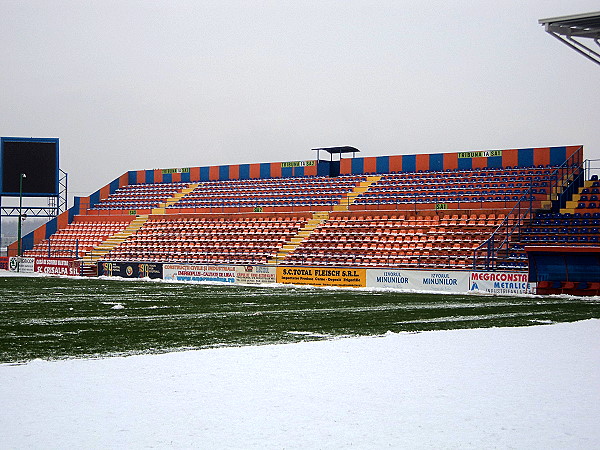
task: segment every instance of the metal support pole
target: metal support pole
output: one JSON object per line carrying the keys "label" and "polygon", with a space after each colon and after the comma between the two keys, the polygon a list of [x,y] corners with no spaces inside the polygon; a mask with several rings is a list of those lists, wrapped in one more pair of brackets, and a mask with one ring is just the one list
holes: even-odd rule
{"label": "metal support pole", "polygon": [[22,244],[21,240],[22,240],[21,236],[22,230],[22,200],[23,182],[23,178],[26,178],[26,174],[20,172],[19,179],[19,204],[18,227],[18,249],[17,256],[21,257],[22,253]]}

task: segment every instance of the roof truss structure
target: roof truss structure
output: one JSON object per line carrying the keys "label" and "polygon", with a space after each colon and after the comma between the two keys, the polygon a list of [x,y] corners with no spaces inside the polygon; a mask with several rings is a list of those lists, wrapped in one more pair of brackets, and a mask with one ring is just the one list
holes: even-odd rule
{"label": "roof truss structure", "polygon": [[317,160],[319,160],[320,151],[324,151],[330,154],[330,159],[333,160],[333,154],[339,155],[340,160],[343,154],[352,153],[354,158],[356,153],[361,151],[355,147],[347,146],[341,146],[339,147],[317,148],[312,149],[313,151],[317,151]]}
{"label": "roof truss structure", "polygon": [[[545,27],[545,31],[582,55],[594,62],[600,65],[600,12],[565,16],[553,18],[541,19],[538,22]],[[581,42],[584,38],[589,41]]]}

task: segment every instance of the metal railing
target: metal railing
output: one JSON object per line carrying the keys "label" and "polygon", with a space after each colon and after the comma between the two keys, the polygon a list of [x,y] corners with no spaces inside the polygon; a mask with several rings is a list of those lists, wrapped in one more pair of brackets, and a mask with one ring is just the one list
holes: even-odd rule
{"label": "metal railing", "polygon": [[582,148],[578,147],[551,175],[550,191],[552,203],[552,211],[557,212],[566,206],[566,202],[576,193],[577,189],[584,184],[585,174],[584,167],[585,163],[582,159]]}
{"label": "metal railing", "polygon": [[584,162],[585,178],[587,180],[591,180],[593,176],[600,178],[600,159],[593,159],[591,160],[587,160]]}
{"label": "metal railing", "polygon": [[[515,234],[520,234],[525,221],[532,218],[534,212],[532,206],[533,190],[531,186],[506,216],[504,220],[492,233],[489,238],[473,251],[473,270],[482,269],[488,271],[497,270],[498,260],[509,259],[512,239]],[[552,211],[556,212],[565,207],[566,203],[580,187],[584,185],[585,175],[591,172],[590,162],[599,160],[581,161],[581,147],[576,150],[551,174],[550,197],[552,204]],[[478,253],[485,250],[483,260],[480,264]]]}
{"label": "metal railing", "polygon": [[[492,233],[489,238],[473,250],[473,270],[482,269],[487,271],[496,269],[498,259],[500,252],[505,251],[507,259],[510,251],[511,239],[515,233],[520,234],[524,221],[532,216],[533,210],[533,189],[530,187],[521,197],[503,220]],[[478,252],[482,251],[485,248],[485,253],[483,257],[483,263],[479,265],[478,256]]]}

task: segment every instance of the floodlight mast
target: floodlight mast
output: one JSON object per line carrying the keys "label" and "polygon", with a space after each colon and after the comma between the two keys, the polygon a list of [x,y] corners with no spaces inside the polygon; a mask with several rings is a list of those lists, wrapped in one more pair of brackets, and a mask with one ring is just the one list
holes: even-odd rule
{"label": "floodlight mast", "polygon": [[582,38],[591,39],[600,47],[600,11],[595,13],[581,14],[545,19],[541,19],[537,22],[544,26],[546,32],[596,64],[600,65],[600,51],[596,50],[573,38]]}
{"label": "floodlight mast", "polygon": [[19,178],[19,204],[18,227],[18,249],[17,253],[19,257],[22,256],[22,244],[21,240],[22,222],[22,203],[23,183],[23,179],[27,177],[25,173],[20,173]]}

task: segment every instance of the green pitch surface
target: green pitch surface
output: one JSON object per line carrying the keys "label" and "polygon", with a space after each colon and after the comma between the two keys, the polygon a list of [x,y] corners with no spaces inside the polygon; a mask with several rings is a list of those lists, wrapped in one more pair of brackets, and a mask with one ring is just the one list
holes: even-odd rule
{"label": "green pitch surface", "polygon": [[440,295],[358,290],[333,290],[286,287],[249,287],[92,279],[0,277],[0,363],[20,362],[38,358],[44,359],[122,355],[224,346],[295,342],[302,340],[329,339],[345,336],[376,335],[391,332],[463,328],[520,326],[600,318],[600,298],[504,297],[466,295]]}

